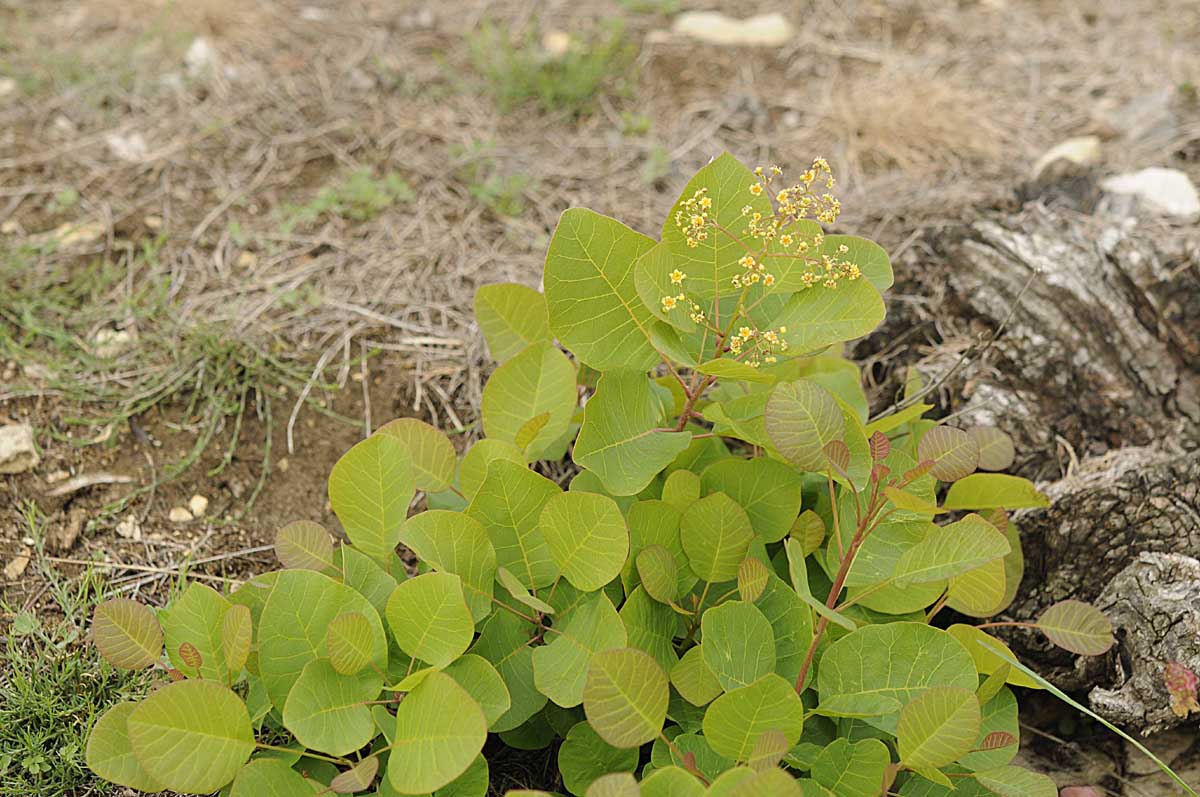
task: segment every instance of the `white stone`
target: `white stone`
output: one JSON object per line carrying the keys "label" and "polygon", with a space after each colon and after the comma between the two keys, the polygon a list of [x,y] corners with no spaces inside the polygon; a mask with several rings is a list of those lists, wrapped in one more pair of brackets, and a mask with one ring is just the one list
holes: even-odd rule
{"label": "white stone", "polygon": [[115,529],[118,535],[125,539],[136,541],[142,540],[142,532],[140,524],[135,515],[131,514],[124,519],[117,523]]}
{"label": "white stone", "polygon": [[40,460],[34,441],[33,428],[28,424],[0,426],[0,474],[18,474],[29,470],[38,464]]}
{"label": "white stone", "polygon": [[1179,170],[1157,167],[1152,167],[1136,172],[1123,174],[1108,178],[1100,185],[1108,194],[1134,197],[1149,210],[1165,215],[1188,218],[1200,214],[1200,195],[1189,177]]}
{"label": "white stone", "polygon": [[564,31],[558,30],[552,30],[547,32],[543,35],[542,42],[542,48],[549,55],[556,58],[566,55],[570,48],[571,44],[571,38],[569,34]]}
{"label": "white stone", "polygon": [[196,494],[191,497],[188,504],[188,508],[194,517],[200,517],[205,514],[209,504],[209,501],[204,495]]}
{"label": "white stone", "polygon": [[208,40],[201,35],[193,40],[184,57],[184,61],[188,74],[193,77],[201,76],[215,67],[218,62],[217,53]]}
{"label": "white stone", "polygon": [[192,521],[194,518],[191,512],[187,508],[180,506],[169,509],[168,518],[169,522],[180,524]]}
{"label": "white stone", "polygon": [[1101,143],[1098,136],[1090,135],[1067,139],[1049,150],[1038,159],[1033,169],[1033,177],[1037,177],[1048,167],[1056,161],[1065,160],[1080,166],[1088,166],[1096,163],[1100,160],[1101,150]]}
{"label": "white stone", "polygon": [[4,573],[7,580],[14,581],[20,577],[25,571],[31,560],[32,553],[29,547],[25,547],[5,566]]}
{"label": "white stone", "polygon": [[792,41],[795,36],[795,29],[787,19],[778,13],[763,14],[742,19],[733,18],[719,12],[696,11],[679,14],[674,20],[671,30],[675,34],[717,45],[778,47]]}
{"label": "white stone", "polygon": [[105,359],[117,356],[132,347],[136,342],[136,334],[131,330],[115,330],[107,327],[99,329],[93,338],[93,350],[95,355],[100,358]]}
{"label": "white stone", "polygon": [[137,132],[126,135],[118,133],[110,133],[105,140],[111,152],[120,160],[133,163],[141,162],[148,153],[148,146],[142,134]]}
{"label": "white stone", "polygon": [[17,81],[9,77],[0,77],[0,99],[16,92],[18,87]]}

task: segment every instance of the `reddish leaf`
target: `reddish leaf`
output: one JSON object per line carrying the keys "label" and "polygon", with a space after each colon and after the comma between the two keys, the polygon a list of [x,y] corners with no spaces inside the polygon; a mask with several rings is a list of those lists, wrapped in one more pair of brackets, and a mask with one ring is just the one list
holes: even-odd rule
{"label": "reddish leaf", "polygon": [[188,642],[184,642],[179,647],[178,651],[180,658],[185,664],[194,669],[199,669],[202,664],[202,657],[198,649],[192,644]]}
{"label": "reddish leaf", "polygon": [[1013,734],[1003,731],[996,731],[986,735],[980,744],[976,749],[979,751],[987,751],[996,750],[1016,744],[1018,740]]}
{"label": "reddish leaf", "polygon": [[888,456],[891,450],[891,443],[889,438],[881,431],[875,431],[871,436],[869,440],[870,452],[874,461],[881,462]]}
{"label": "reddish leaf", "polygon": [[1001,508],[994,508],[988,515],[986,519],[1002,533],[1007,533],[1009,520],[1007,512]]}
{"label": "reddish leaf", "polygon": [[180,670],[173,668],[168,668],[167,671],[169,678],[174,682],[181,681],[186,678],[185,674]]}
{"label": "reddish leaf", "polygon": [[824,445],[822,450],[825,456],[830,463],[843,477],[849,466],[851,454],[847,444],[841,440],[832,440]]}
{"label": "reddish leaf", "polygon": [[1200,679],[1194,672],[1176,660],[1167,664],[1164,671],[1164,681],[1171,697],[1171,709],[1173,713],[1182,718],[1186,718],[1192,712],[1200,712],[1200,703],[1197,692]]}

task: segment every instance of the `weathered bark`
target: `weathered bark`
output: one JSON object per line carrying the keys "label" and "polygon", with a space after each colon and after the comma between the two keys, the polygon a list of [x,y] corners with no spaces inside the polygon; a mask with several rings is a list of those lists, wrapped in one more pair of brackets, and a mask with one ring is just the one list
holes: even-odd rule
{"label": "weathered bark", "polygon": [[[1172,725],[1167,692],[1161,684],[1162,655],[1200,664],[1200,635],[1176,639],[1165,649],[1161,630],[1184,621],[1180,602],[1158,601],[1145,616],[1129,609],[1109,584],[1133,584],[1132,575],[1112,581],[1143,552],[1200,555],[1200,232],[1194,227],[1174,227],[1143,219],[1089,215],[1074,207],[1049,207],[1036,198],[1020,206],[988,212],[983,218],[929,234],[902,258],[896,273],[918,275],[904,287],[934,300],[901,308],[899,324],[931,323],[940,333],[917,366],[927,380],[940,381],[938,399],[962,424],[991,423],[1009,431],[1018,445],[1016,472],[1033,479],[1054,499],[1051,508],[1017,515],[1028,563],[1017,602],[1004,613],[1007,619],[1030,620],[1051,603],[1070,597],[1106,601],[1121,632],[1121,643],[1100,662],[1076,671],[1072,656],[1050,650],[1037,635],[1018,631],[1011,642],[1066,687],[1099,686],[1094,707],[1142,731]],[[1159,569],[1155,590],[1200,592],[1200,584],[1170,584],[1170,580],[1195,578],[1186,567]],[[1094,206],[1094,196],[1084,189],[1082,205]]]}

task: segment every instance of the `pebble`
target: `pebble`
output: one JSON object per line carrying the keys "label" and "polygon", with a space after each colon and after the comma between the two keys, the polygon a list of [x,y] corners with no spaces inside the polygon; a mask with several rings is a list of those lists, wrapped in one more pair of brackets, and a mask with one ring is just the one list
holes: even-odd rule
{"label": "pebble", "polygon": [[1189,177],[1183,172],[1176,169],[1153,167],[1136,172],[1117,175],[1104,180],[1101,185],[1102,189],[1109,194],[1134,198],[1149,210],[1164,215],[1185,218],[1200,215],[1200,195]]}
{"label": "pebble", "polygon": [[168,520],[173,523],[180,524],[189,522],[195,519],[192,514],[187,508],[180,506],[170,508],[168,515]]}
{"label": "pebble", "polygon": [[4,573],[7,580],[14,581],[19,578],[25,571],[31,560],[31,548],[25,547],[5,566]]}
{"label": "pebble", "polygon": [[36,466],[40,460],[35,444],[32,426],[28,424],[17,424],[13,425],[0,426],[0,474],[18,474],[29,470]]}
{"label": "pebble", "polygon": [[206,513],[209,503],[209,499],[204,496],[199,494],[194,494],[188,502],[188,508],[192,516],[197,518],[202,516]]}
{"label": "pebble", "polygon": [[142,540],[142,532],[140,524],[135,515],[131,514],[124,519],[117,523],[115,529],[118,535],[125,539],[136,541]]}
{"label": "pebble", "polygon": [[695,11],[680,14],[675,18],[670,33],[712,44],[731,46],[746,46],[779,47],[792,41],[796,35],[794,26],[779,13],[764,14],[741,19],[734,18],[719,12]]}

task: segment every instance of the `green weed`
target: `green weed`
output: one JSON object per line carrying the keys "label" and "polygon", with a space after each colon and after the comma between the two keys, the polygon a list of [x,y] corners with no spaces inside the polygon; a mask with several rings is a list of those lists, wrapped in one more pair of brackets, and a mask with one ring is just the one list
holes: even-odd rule
{"label": "green weed", "polygon": [[398,173],[390,172],[376,179],[369,169],[357,169],[322,188],[312,200],[302,205],[287,205],[282,209],[283,227],[288,232],[297,227],[313,223],[328,217],[336,217],[352,221],[367,221],[398,203],[412,200],[415,196],[411,187]]}
{"label": "green weed", "polygon": [[533,178],[523,173],[505,173],[492,153],[492,145],[489,141],[475,140],[465,146],[451,145],[450,156],[459,164],[455,169],[456,176],[466,183],[469,194],[498,216],[518,216],[525,210],[525,193],[533,184]]}
{"label": "green weed", "polygon": [[591,110],[597,97],[606,90],[620,90],[621,78],[636,57],[637,47],[628,37],[621,24],[610,24],[593,40],[586,42],[573,41],[564,53],[557,55],[546,52],[540,44],[538,30],[530,29],[515,45],[509,32],[486,22],[467,39],[471,62],[502,110],[509,110],[529,102],[536,102],[544,111],[579,116]]}

